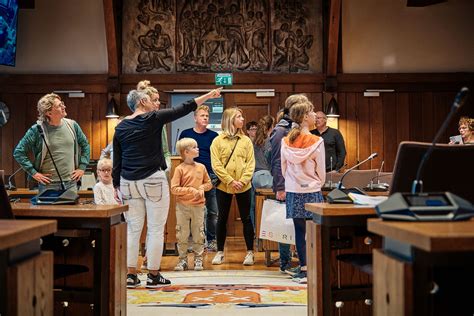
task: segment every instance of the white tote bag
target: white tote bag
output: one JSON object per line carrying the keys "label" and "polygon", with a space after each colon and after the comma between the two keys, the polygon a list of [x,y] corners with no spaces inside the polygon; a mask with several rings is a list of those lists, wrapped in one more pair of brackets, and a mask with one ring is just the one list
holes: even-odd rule
{"label": "white tote bag", "polygon": [[260,238],[287,244],[295,244],[295,231],[293,221],[292,219],[286,219],[286,204],[272,199],[266,199],[263,203],[262,215],[260,229]]}

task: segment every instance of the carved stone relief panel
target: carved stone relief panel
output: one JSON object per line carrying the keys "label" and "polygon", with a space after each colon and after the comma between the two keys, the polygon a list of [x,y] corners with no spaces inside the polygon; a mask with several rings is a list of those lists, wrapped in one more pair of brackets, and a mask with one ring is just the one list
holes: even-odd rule
{"label": "carved stone relief panel", "polygon": [[286,1],[268,0],[193,0],[173,1],[145,0],[135,1],[124,1],[123,42],[123,73],[132,73],[217,72],[221,71],[248,72],[255,71],[297,73],[322,71],[322,21],[321,0]]}
{"label": "carved stone relief panel", "polygon": [[123,73],[172,73],[176,72],[175,65],[175,26],[176,22],[175,15],[175,1],[171,0],[129,0],[123,2],[123,55],[122,59],[123,65]]}

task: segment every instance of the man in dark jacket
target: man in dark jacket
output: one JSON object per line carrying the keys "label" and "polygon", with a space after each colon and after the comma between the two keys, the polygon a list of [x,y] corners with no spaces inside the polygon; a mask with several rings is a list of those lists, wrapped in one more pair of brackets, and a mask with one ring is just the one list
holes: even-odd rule
{"label": "man in dark jacket", "polygon": [[[292,126],[292,122],[289,116],[289,111],[292,106],[303,101],[308,101],[307,97],[302,94],[296,94],[294,95],[290,95],[286,100],[282,119],[277,124],[270,135],[271,153],[271,171],[273,178],[273,190],[276,195],[276,199],[280,201],[285,201],[286,196],[285,187],[285,180],[281,171],[281,141],[289,132]],[[291,266],[290,245],[288,244],[279,243],[280,267],[280,272],[288,272]]]}

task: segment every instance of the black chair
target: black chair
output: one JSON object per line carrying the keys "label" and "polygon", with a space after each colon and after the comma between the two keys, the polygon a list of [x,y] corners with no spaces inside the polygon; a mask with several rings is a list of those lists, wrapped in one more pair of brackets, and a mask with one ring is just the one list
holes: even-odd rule
{"label": "black chair", "polygon": [[[473,182],[474,176],[474,146],[468,145],[457,145],[437,144],[431,155],[426,162],[420,177],[423,182],[423,192],[440,192],[449,191],[473,203],[474,203],[474,186]],[[430,143],[412,142],[401,142],[398,148],[393,174],[392,184],[390,187],[390,194],[397,192],[411,192],[412,183],[415,179],[418,167],[423,156],[431,145]]]}
{"label": "black chair", "polygon": [[3,180],[3,177],[0,177],[0,219],[14,219],[14,216],[12,211],[11,206]]}

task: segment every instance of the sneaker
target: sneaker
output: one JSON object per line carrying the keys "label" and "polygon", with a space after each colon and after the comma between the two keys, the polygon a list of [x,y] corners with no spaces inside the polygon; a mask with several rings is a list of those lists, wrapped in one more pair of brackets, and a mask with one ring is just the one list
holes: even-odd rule
{"label": "sneaker", "polygon": [[138,287],[141,283],[140,278],[139,280],[136,274],[127,274],[127,288],[134,288]]}
{"label": "sneaker", "polygon": [[217,250],[217,243],[215,239],[208,242],[207,249],[210,252],[216,252]]}
{"label": "sneaker", "polygon": [[174,271],[183,271],[188,269],[188,265],[187,260],[184,259],[180,259],[176,266],[174,267]]}
{"label": "sneaker", "polygon": [[300,266],[296,266],[298,267],[291,268],[287,268],[285,271],[285,273],[290,275],[293,276],[301,272],[301,270]]}
{"label": "sneaker", "polygon": [[146,287],[149,288],[156,288],[162,286],[171,284],[170,280],[169,280],[165,278],[158,272],[159,273],[155,276],[150,273],[147,274],[147,280]]}
{"label": "sneaker", "polygon": [[300,272],[294,275],[293,274],[292,281],[302,284],[308,283],[307,282],[307,271],[300,271]]}
{"label": "sneaker", "polygon": [[223,263],[224,261],[224,252],[222,251],[218,251],[212,261],[212,264],[215,265],[219,265]]}
{"label": "sneaker", "polygon": [[204,270],[203,265],[203,263],[202,258],[196,258],[194,261],[194,270],[196,271],[200,271]]}
{"label": "sneaker", "polygon": [[243,265],[248,266],[249,266],[254,264],[254,256],[253,251],[247,251],[247,253],[243,262]]}

